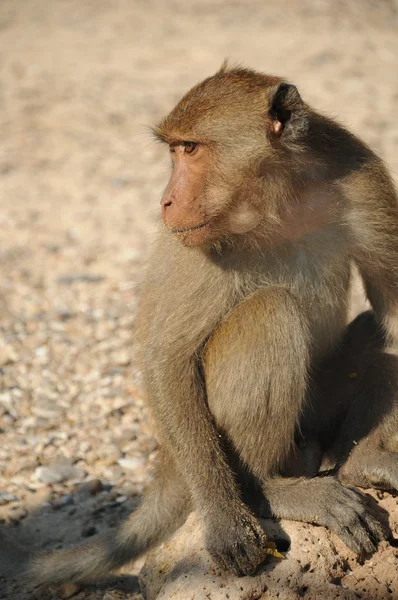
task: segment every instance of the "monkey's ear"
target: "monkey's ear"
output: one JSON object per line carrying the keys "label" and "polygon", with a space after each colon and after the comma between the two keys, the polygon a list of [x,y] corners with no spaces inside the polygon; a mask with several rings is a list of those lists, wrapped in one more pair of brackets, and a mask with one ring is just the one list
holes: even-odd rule
{"label": "monkey's ear", "polygon": [[298,91],[294,85],[286,83],[281,83],[278,87],[271,101],[270,115],[272,120],[271,125],[272,132],[277,136],[281,136],[284,131],[292,133],[298,129],[302,130],[305,119],[305,115],[304,104]]}

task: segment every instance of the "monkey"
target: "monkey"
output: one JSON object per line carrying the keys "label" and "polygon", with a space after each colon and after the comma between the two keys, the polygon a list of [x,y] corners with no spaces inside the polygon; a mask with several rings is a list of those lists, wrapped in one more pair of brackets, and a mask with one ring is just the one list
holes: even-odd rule
{"label": "monkey", "polygon": [[[318,437],[335,426],[334,412],[321,428],[316,402],[324,392],[339,413],[339,403],[327,383],[334,380],[324,363],[337,352],[345,335],[349,285],[354,264],[360,271],[377,325],[391,348],[396,348],[398,335],[398,205],[393,183],[381,159],[367,145],[335,121],[317,112],[303,100],[297,88],[282,78],[225,63],[218,72],[193,87],[154,129],[155,138],[170,148],[171,175],[161,200],[162,223],[143,283],[136,334],[141,350],[141,366],[148,404],[156,425],[160,443],[153,485],[138,509],[116,530],[93,542],[59,551],[39,553],[28,558],[28,568],[40,583],[89,582],[135,558],[157,544],[183,524],[190,511],[195,510],[203,528],[205,546],[219,567],[240,576],[253,574],[267,557],[267,538],[256,517],[269,512],[273,517],[295,519],[329,527],[356,553],[371,553],[386,533],[358,489],[343,484],[335,474],[321,477],[306,474],[304,441],[314,439],[319,448],[319,465],[326,453]],[[350,426],[340,423],[344,444],[367,391],[360,388],[344,413]],[[388,352],[379,347],[380,365],[395,378],[395,362],[388,363]],[[245,481],[248,475],[263,501],[251,501]],[[303,474],[289,467],[301,453],[304,465]],[[368,477],[358,459],[353,467],[362,478]],[[377,401],[371,417],[377,419]]]}

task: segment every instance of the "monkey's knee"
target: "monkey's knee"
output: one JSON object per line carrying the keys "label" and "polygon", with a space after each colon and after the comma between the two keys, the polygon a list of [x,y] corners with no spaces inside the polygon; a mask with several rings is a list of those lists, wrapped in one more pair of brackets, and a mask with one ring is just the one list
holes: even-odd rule
{"label": "monkey's knee", "polygon": [[340,481],[344,484],[349,485],[353,485],[364,488],[375,487],[373,488],[398,490],[398,453],[389,452],[369,444],[360,445],[353,452],[345,463],[340,469],[338,475]]}
{"label": "monkey's knee", "polygon": [[357,354],[363,353],[364,349],[368,350],[380,350],[386,345],[386,337],[384,332],[380,326],[373,311],[366,311],[357,316],[348,326],[345,333],[342,344],[342,349]]}

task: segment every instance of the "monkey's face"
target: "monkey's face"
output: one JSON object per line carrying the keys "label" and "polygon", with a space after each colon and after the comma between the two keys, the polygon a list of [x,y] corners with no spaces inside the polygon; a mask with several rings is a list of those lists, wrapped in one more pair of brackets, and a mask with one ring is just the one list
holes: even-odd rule
{"label": "monkey's face", "polygon": [[190,141],[171,142],[170,151],[172,162],[172,170],[169,182],[164,192],[161,202],[163,224],[186,245],[200,245],[208,241],[214,231],[215,215],[209,210],[205,201],[206,189],[206,174],[210,166],[210,155],[209,150],[206,146]]}
{"label": "monkey's face", "polygon": [[[256,179],[255,175],[248,180],[248,165],[242,170],[241,159],[234,169],[231,160],[227,161],[208,144],[190,141],[183,141],[170,144],[170,151],[172,159],[172,170],[169,182],[164,192],[161,202],[163,223],[184,245],[191,246],[208,245],[227,235],[245,233],[255,228],[262,218],[262,212],[255,203],[253,185]],[[245,186],[240,185],[243,179]]]}
{"label": "monkey's face", "polygon": [[267,219],[267,204],[264,200],[264,187],[260,195],[257,190],[262,186],[259,164],[278,165],[283,161],[281,146],[278,142],[292,134],[289,121],[294,109],[301,106],[301,100],[294,87],[282,83],[279,79],[245,71],[243,76],[232,70],[220,72],[191,89],[154,131],[156,137],[169,145],[172,161],[172,171],[169,182],[161,200],[163,224],[185,245],[196,246],[212,244],[227,236],[244,234],[255,229],[261,221]]}

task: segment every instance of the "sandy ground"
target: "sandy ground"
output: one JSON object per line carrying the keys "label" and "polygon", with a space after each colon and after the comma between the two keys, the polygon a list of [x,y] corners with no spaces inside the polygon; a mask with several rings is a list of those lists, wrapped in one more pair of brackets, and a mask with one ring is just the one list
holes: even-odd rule
{"label": "sandy ground", "polygon": [[[284,75],[297,84],[305,100],[346,123],[386,159],[395,176],[398,172],[398,2],[365,0],[353,2],[306,0],[294,2],[199,0],[2,0],[0,6],[0,515],[9,536],[39,547],[58,547],[88,537],[116,523],[136,505],[149,480],[149,470],[156,448],[135,375],[132,326],[142,268],[154,229],[159,197],[167,177],[168,161],[165,151],[151,141],[147,128],[170,109],[185,89],[216,70],[226,56],[266,72]],[[364,585],[380,564],[383,593],[376,598],[396,598],[388,581],[394,577],[394,560],[388,570],[382,550],[362,570]],[[124,588],[84,591],[75,598],[138,598],[135,577],[128,577]],[[27,600],[33,596],[20,580],[7,591],[7,579],[0,578],[0,598]],[[396,495],[382,494],[396,529],[398,513]],[[12,564],[15,560],[3,544],[2,551]],[[134,576],[138,566],[127,571]]]}

